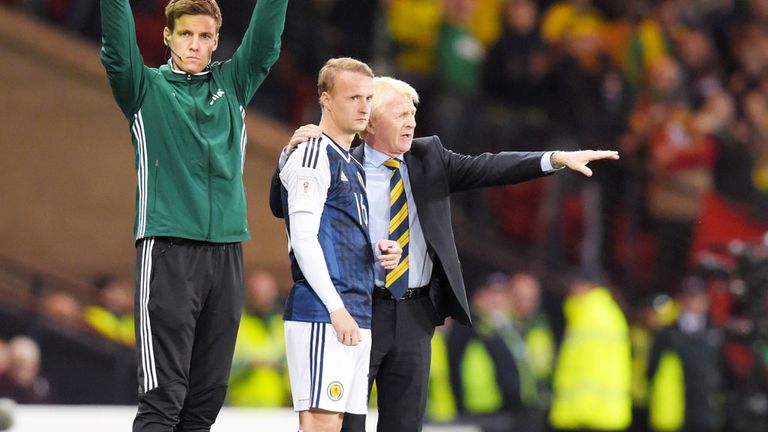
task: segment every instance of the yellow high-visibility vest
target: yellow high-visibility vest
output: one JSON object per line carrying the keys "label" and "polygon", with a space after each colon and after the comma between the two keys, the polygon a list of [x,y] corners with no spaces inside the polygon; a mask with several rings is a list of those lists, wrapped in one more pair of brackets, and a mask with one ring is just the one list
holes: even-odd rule
{"label": "yellow high-visibility vest", "polygon": [[228,393],[228,403],[233,406],[270,407],[277,407],[284,406],[288,400],[289,392],[289,385],[285,365],[285,354],[284,329],[282,320],[277,314],[266,320],[254,315],[243,313],[240,324],[233,361]]}
{"label": "yellow high-visibility vest", "polygon": [[560,429],[622,430],[631,424],[631,400],[630,396],[631,366],[631,352],[626,319],[607,289],[599,287],[579,295],[570,296],[565,302],[566,331],[553,376],[553,398],[549,419],[551,425]]}
{"label": "yellow high-visibility vest", "polygon": [[662,432],[672,432],[677,431],[683,426],[685,415],[685,382],[682,363],[680,358],[674,351],[665,351],[661,357],[658,368],[652,379],[649,397],[649,421],[654,431]]}

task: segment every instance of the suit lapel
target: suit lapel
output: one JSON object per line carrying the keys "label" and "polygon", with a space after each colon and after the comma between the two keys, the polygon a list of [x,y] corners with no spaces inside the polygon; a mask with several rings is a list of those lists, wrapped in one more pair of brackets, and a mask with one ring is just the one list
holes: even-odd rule
{"label": "suit lapel", "polygon": [[351,154],[361,165],[364,165],[365,154],[364,150],[365,144],[363,143],[352,149]]}
{"label": "suit lapel", "polygon": [[[426,196],[426,192],[423,188],[426,186],[424,177],[423,176],[424,169],[423,165],[424,161],[419,157],[414,155],[414,149],[412,145],[412,149],[404,154],[404,158],[407,167],[411,192],[415,203],[419,210],[423,208],[422,202]],[[417,145],[415,140],[413,146]]]}

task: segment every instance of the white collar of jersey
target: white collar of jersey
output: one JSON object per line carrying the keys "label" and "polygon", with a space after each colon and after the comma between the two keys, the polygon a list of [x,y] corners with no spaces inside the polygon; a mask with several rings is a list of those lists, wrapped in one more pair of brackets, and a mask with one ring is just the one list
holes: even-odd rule
{"label": "white collar of jersey", "polygon": [[342,148],[328,135],[324,133],[323,132],[323,137],[330,141],[330,142],[329,146],[335,150],[347,163],[350,162],[350,154]]}
{"label": "white collar of jersey", "polygon": [[168,59],[168,64],[169,66],[171,71],[177,74],[198,76],[203,75],[210,73],[210,69],[208,65],[206,67],[203,71],[195,74],[189,74],[183,71],[179,70],[176,69],[173,64],[172,59]]}
{"label": "white collar of jersey", "polygon": [[[365,163],[369,163],[377,168],[381,167],[387,160],[392,159],[392,157],[373,148],[368,143],[364,143]],[[405,163],[403,155],[400,156],[393,158],[397,160],[402,164]]]}

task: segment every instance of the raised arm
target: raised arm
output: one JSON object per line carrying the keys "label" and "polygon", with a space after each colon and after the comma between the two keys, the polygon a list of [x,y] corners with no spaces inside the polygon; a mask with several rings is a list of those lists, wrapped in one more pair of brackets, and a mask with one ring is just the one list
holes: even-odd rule
{"label": "raised arm", "polygon": [[235,84],[241,104],[247,105],[257,89],[267,75],[271,67],[275,63],[279,56],[288,0],[259,0],[256,4],[247,30],[240,45],[229,62],[222,65],[222,70]]}
{"label": "raised arm", "polygon": [[143,80],[144,64],[137,44],[134,20],[128,0],[101,0],[102,47],[100,53],[100,58],[107,72],[108,78],[115,98],[124,115],[129,118],[138,110]]}

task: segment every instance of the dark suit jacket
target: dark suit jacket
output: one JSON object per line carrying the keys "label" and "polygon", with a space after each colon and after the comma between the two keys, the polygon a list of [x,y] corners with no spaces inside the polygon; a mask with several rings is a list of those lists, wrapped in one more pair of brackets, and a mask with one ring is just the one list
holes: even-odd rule
{"label": "dark suit jacket", "polygon": [[[434,263],[430,295],[435,310],[434,323],[439,326],[449,316],[464,324],[471,324],[470,311],[452,228],[450,205],[450,193],[482,187],[517,183],[544,176],[540,163],[543,152],[505,152],[494,154],[487,153],[477,156],[469,156],[458,154],[444,148],[437,136],[414,139],[411,149],[404,156],[407,165],[411,191],[415,202],[427,246]],[[272,180],[270,195],[270,208],[276,217],[283,217],[280,180],[277,171]],[[362,164],[364,160],[364,145],[352,149],[351,154]]]}

